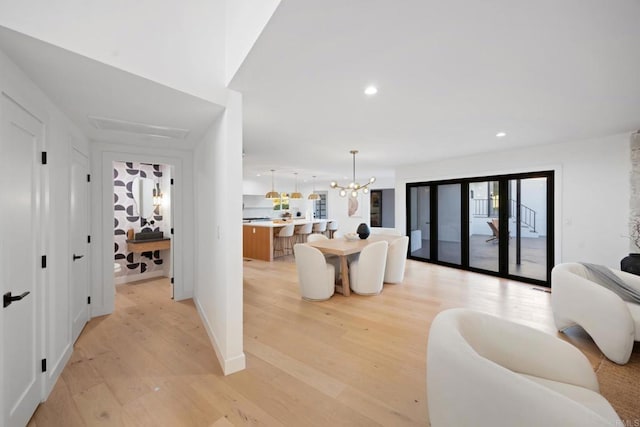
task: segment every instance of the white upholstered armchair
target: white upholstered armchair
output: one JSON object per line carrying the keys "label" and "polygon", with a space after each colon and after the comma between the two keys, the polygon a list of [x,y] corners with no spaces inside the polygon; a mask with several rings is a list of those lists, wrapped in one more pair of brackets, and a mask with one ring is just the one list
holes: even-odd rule
{"label": "white upholstered armchair", "polygon": [[437,315],[430,328],[427,352],[427,396],[429,416],[432,427],[470,426],[479,427],[604,426],[622,425],[620,419],[606,399],[600,395],[597,379],[588,360],[579,350],[559,338],[531,328],[486,314],[464,309],[449,309]]}
{"label": "white upholstered armchair", "polygon": [[[571,326],[578,324],[588,333],[607,358],[619,364],[624,364],[628,362],[633,348],[633,343],[640,340],[640,305],[623,301],[618,295],[606,288],[592,281],[587,270],[581,263],[563,263],[555,266],[552,271],[552,288],[551,301],[554,318],[557,329],[561,331]],[[611,271],[629,286],[640,290],[640,277],[620,270],[611,269]]]}

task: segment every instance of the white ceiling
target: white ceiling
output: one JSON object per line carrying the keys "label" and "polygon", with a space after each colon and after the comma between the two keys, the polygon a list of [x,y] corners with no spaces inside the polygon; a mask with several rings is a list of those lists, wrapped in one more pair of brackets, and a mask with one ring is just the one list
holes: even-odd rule
{"label": "white ceiling", "polygon": [[[88,137],[94,140],[134,144],[151,147],[166,147],[180,149],[191,149],[223,110],[221,106],[110,66],[0,26],[0,49],[10,57]],[[99,130],[89,123],[89,116],[103,117],[137,123],[190,130],[186,139],[160,138],[124,132]]]}
{"label": "white ceiling", "polygon": [[[462,0],[443,1],[427,0],[283,0],[232,82],[230,87],[243,93],[244,112],[245,179],[262,172],[267,183],[270,179],[267,171],[273,167],[286,176],[298,170],[302,179],[314,174],[326,180],[351,175],[350,149],[360,149],[357,160],[358,177],[393,175],[393,167],[461,155],[588,138],[640,129],[640,2],[636,0],[541,0],[530,2],[507,0],[478,1]],[[366,97],[362,90],[371,83],[380,88],[376,97]],[[504,139],[494,137],[499,130],[508,133]]]}

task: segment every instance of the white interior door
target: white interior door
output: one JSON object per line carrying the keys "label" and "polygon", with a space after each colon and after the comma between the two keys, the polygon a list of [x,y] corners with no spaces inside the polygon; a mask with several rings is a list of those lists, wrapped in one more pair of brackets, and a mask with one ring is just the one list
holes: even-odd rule
{"label": "white interior door", "polygon": [[88,220],[88,189],[89,183],[87,178],[88,174],[88,159],[74,148],[72,156],[71,177],[71,204],[70,208],[71,248],[70,260],[72,281],[71,296],[72,341],[75,342],[89,318],[88,299],[89,269]]}
{"label": "white interior door", "polygon": [[42,396],[41,351],[42,315],[41,287],[40,218],[40,153],[43,135],[43,124],[3,92],[0,103],[0,290],[3,295],[3,306],[1,312],[0,352],[1,374],[0,424],[4,426],[25,426],[35,410]]}

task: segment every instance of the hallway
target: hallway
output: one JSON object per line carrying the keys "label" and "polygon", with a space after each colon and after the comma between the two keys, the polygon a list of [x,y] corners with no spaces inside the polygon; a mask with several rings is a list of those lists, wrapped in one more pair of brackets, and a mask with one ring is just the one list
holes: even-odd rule
{"label": "hallway", "polygon": [[116,310],[114,314],[93,319],[88,323],[75,345],[73,354],[48,400],[39,406],[29,426],[133,425],[209,425],[223,415],[205,401],[209,393],[200,394],[196,391],[199,387],[205,389],[209,379],[223,376],[210,342],[191,300],[176,302],[170,299],[170,283],[166,277],[116,287]]}

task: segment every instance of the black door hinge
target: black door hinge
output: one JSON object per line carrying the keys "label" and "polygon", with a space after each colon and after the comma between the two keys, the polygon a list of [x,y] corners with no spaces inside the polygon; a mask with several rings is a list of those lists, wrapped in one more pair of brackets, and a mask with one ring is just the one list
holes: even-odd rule
{"label": "black door hinge", "polygon": [[43,372],[43,373],[47,371],[47,363],[46,358],[41,360],[41,372]]}
{"label": "black door hinge", "polygon": [[91,304],[91,298],[89,295],[87,298],[87,304]]}
{"label": "black door hinge", "polygon": [[89,174],[87,174],[87,182],[91,182],[91,175]]}
{"label": "black door hinge", "polygon": [[87,243],[91,243],[91,237],[89,234],[87,237]]}
{"label": "black door hinge", "polygon": [[170,184],[173,185],[174,185],[174,180],[172,177],[170,180]]}
{"label": "black door hinge", "polygon": [[47,163],[47,153],[48,152],[45,151],[41,152],[41,161],[42,165],[46,165]]}
{"label": "black door hinge", "polygon": [[47,259],[46,255],[43,255],[41,258],[41,268],[45,269],[47,265]]}
{"label": "black door hinge", "polygon": [[174,283],[174,279],[173,276],[170,280],[170,283],[173,284]]}

